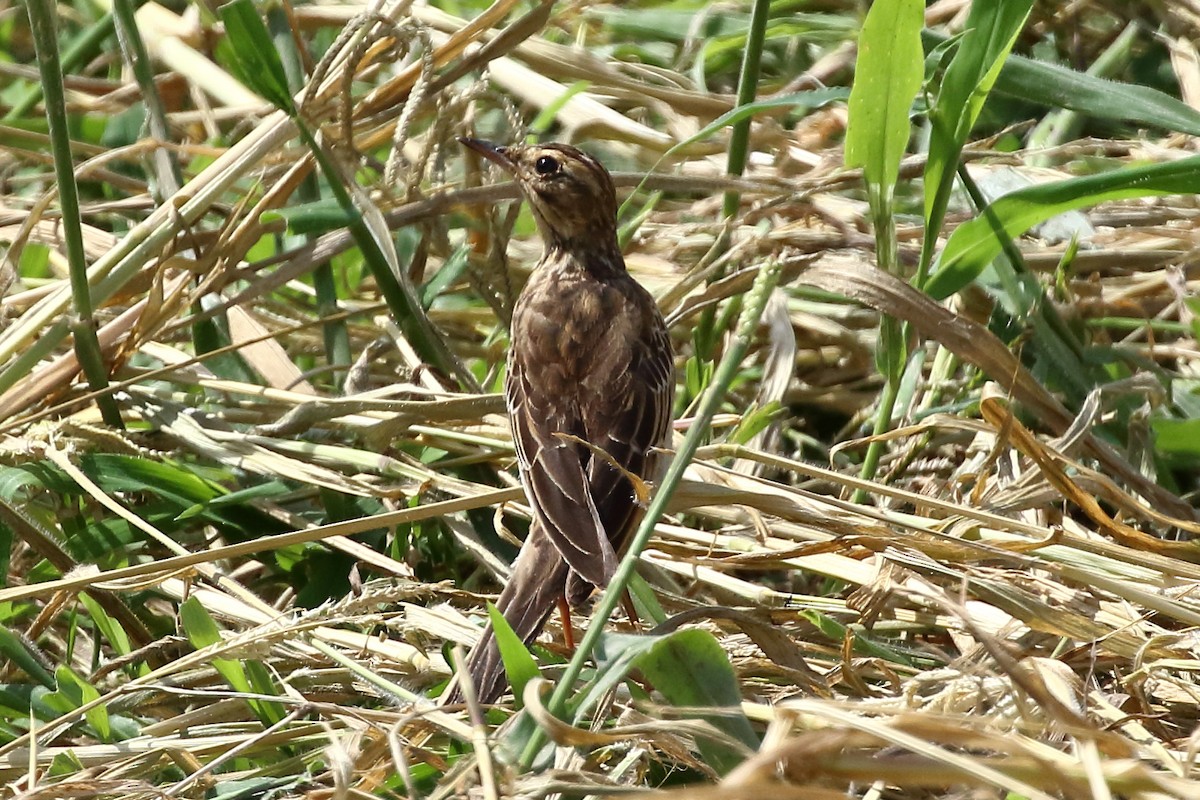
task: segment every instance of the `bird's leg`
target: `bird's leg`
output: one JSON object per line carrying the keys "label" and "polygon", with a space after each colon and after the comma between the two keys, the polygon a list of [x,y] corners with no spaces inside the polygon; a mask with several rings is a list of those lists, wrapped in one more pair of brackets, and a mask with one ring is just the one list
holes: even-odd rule
{"label": "bird's leg", "polygon": [[642,631],[639,617],[628,589],[622,592],[622,606],[634,630],[639,633]]}
{"label": "bird's leg", "polygon": [[560,596],[557,601],[558,609],[561,616],[564,642],[570,654],[574,654],[576,648],[575,646],[570,609],[565,596]]}

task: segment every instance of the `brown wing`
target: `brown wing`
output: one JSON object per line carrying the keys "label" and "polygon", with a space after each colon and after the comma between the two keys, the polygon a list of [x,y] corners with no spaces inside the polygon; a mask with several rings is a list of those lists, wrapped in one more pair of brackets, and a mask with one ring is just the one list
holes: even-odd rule
{"label": "brown wing", "polygon": [[[643,478],[654,477],[656,459],[652,449],[666,441],[670,429],[674,394],[673,357],[666,328],[655,309],[653,327],[623,378],[623,390],[613,395],[614,402],[607,406],[605,414],[596,418],[587,438],[601,448],[628,472]],[[613,468],[606,460],[596,457],[588,465],[589,484],[593,499],[614,549],[618,554],[623,550],[640,516],[641,509],[636,501],[634,488],[623,473]],[[581,605],[591,593],[595,584],[573,571],[568,577],[566,594],[571,606]]]}
{"label": "brown wing", "polygon": [[615,553],[593,502],[578,445],[555,435],[560,432],[583,438],[585,431],[574,405],[530,386],[526,366],[515,347],[510,353],[506,387],[510,416],[522,479],[536,524],[542,528],[571,568],[595,583],[606,583],[615,570]]}
{"label": "brown wing", "polygon": [[[611,399],[594,418],[587,420],[585,439],[603,450],[628,472],[643,478],[653,477],[654,455],[651,451],[665,441],[671,425],[674,393],[673,359],[669,337],[665,324],[647,294],[654,321],[637,349],[626,373],[613,381],[620,389],[607,396]],[[588,465],[588,479],[591,496],[615,550],[620,551],[639,510],[633,488],[628,479],[603,458],[593,456]]]}
{"label": "brown wing", "polygon": [[528,368],[515,348],[511,353],[506,391],[522,475],[535,517],[575,573],[589,584],[606,585],[616,568],[616,554],[638,510],[632,486],[623,474],[589,449],[555,434],[568,433],[606,451],[624,470],[647,477],[652,466],[650,450],[664,440],[670,425],[674,385],[673,363],[668,332],[650,296],[630,278],[624,288],[630,314],[613,322],[595,342],[590,372],[579,386],[579,396],[568,398],[547,393],[527,381]]}

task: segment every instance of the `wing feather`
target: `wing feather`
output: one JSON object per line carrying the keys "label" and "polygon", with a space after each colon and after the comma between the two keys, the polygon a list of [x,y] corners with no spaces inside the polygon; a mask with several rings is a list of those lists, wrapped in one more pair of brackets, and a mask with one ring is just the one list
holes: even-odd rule
{"label": "wing feather", "polygon": [[537,404],[526,378],[524,365],[514,349],[506,379],[506,392],[522,480],[535,519],[572,569],[597,585],[606,583],[615,571],[616,557],[605,528],[594,503],[577,445],[554,435],[559,432],[583,435],[580,424],[546,404]]}
{"label": "wing feather", "polygon": [[506,392],[520,469],[534,519],[561,553],[572,572],[568,594],[575,602],[587,596],[591,585],[606,585],[616,570],[617,556],[640,512],[632,485],[624,473],[586,447],[557,435],[566,433],[600,448],[627,472],[649,479],[654,469],[653,448],[663,443],[670,429],[674,390],[673,359],[668,331],[649,294],[629,278],[623,290],[645,324],[641,329],[615,324],[594,342],[591,374],[578,386],[580,394],[573,401],[530,384],[529,371],[545,365],[527,364],[518,348],[511,349],[506,382]]}
{"label": "wing feather", "polygon": [[[673,359],[666,327],[657,313],[650,336],[639,344],[628,370],[628,380],[622,382],[622,391],[613,396],[605,414],[598,415],[593,428],[586,433],[586,439],[605,451],[627,471],[643,478],[653,478],[655,463],[653,449],[665,441],[671,425],[674,392]],[[589,464],[588,475],[591,494],[617,551],[621,550],[639,511],[633,488],[628,479],[603,459],[593,458]]]}

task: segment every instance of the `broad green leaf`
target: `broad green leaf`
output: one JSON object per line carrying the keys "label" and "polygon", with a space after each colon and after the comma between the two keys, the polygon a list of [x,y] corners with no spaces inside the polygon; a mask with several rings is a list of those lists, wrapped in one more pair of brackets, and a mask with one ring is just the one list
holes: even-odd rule
{"label": "broad green leaf", "polygon": [[[123,656],[132,652],[132,646],[127,634],[118,622],[105,612],[103,608],[87,592],[79,593],[79,599],[103,637],[111,644],[115,653]],[[149,671],[149,667],[143,662],[136,671],[143,674]]]}
{"label": "broad green leaf", "polygon": [[[696,628],[689,628],[658,638],[649,650],[634,661],[635,665],[672,706],[679,708],[715,709],[713,713],[703,713],[699,715],[732,739],[745,745],[750,753],[757,751],[760,742],[741,710],[741,699],[737,678],[726,654],[712,633]],[[747,754],[720,742],[697,737],[697,744],[706,762],[720,774],[725,774],[742,762]]]}
{"label": "broad green leaf", "polygon": [[[73,711],[76,707],[70,700],[57,692],[40,684],[23,683],[0,683],[0,736],[12,734],[12,730],[4,725],[18,719],[23,723],[31,716],[38,720],[45,722],[54,720],[66,713]],[[13,677],[22,678],[26,676],[19,675]]]}
{"label": "broad green leaf", "polygon": [[[497,608],[489,602],[488,607],[489,618],[505,670],[515,698],[515,706],[519,709],[523,707],[525,688],[528,682],[539,675],[538,668],[529,650],[516,634]],[[497,753],[501,760],[511,763],[516,763],[527,746],[540,730],[538,723],[527,713],[521,713],[507,730],[507,734],[498,744]],[[553,748],[543,748],[543,754],[548,757],[553,753]]]}
{"label": "broad green leaf", "polygon": [[781,407],[778,401],[772,400],[762,406],[754,404],[742,414],[742,418],[736,427],[727,437],[728,442],[740,444],[746,444],[775,420],[781,416]]}
{"label": "broad green leaf", "polygon": [[[36,467],[27,464],[14,467],[7,466],[0,468],[0,498],[10,501],[14,500],[19,491],[27,487],[45,487],[43,477],[35,471]],[[60,493],[68,488],[68,484],[64,482]]]}
{"label": "broad green leaf", "polygon": [[758,750],[759,740],[741,710],[741,697],[736,676],[723,649],[710,632],[689,628],[658,636],[618,634],[605,634],[597,651],[600,667],[596,680],[576,710],[576,715],[583,714],[604,693],[636,668],[675,708],[696,710],[690,713],[707,721],[731,740],[745,746],[745,750],[726,742],[698,737],[697,744],[707,763],[723,775],[736,766],[750,753]]}
{"label": "broad green leaf", "polygon": [[[213,658],[210,662],[233,691],[248,694],[278,694],[268,673],[260,662],[245,662],[224,658]],[[192,596],[180,606],[180,617],[185,632],[190,642],[198,649],[216,644],[221,641],[220,630],[197,598]],[[247,703],[262,723],[267,726],[277,723],[286,714],[280,704],[255,698],[246,698]]]}
{"label": "broad green leaf", "polygon": [[77,775],[86,769],[85,765],[79,760],[78,754],[73,751],[56,753],[47,772],[50,777],[60,778],[70,775]]}
{"label": "broad green leaf", "polygon": [[[280,694],[271,673],[262,662],[255,660],[249,660],[243,663],[251,688],[257,695],[276,696]],[[287,715],[281,704],[261,699],[247,700],[255,714],[268,726],[278,723]]]}
{"label": "broad green leaf", "polygon": [[1032,8],[1033,0],[1006,0],[998,3],[973,3],[964,34],[960,40],[939,87],[937,101],[931,113],[931,119],[934,123],[933,137],[953,137],[948,144],[960,146],[976,122],[988,95],[1000,74],[1008,55]]}
{"label": "broad green leaf", "polygon": [[[222,641],[220,630],[207,611],[195,596],[189,598],[180,607],[180,617],[184,631],[192,645],[198,649],[213,646]],[[241,692],[251,692],[251,687],[240,662],[232,659],[214,658],[211,663],[233,690]]]}
{"label": "broad green leaf", "polygon": [[1186,457],[1192,459],[1200,459],[1200,419],[1190,419],[1184,420],[1160,418],[1151,420],[1150,424],[1155,436],[1155,452],[1164,455]]}
{"label": "broad green leaf", "polygon": [[1003,2],[972,4],[965,31],[945,72],[929,115],[931,128],[925,176],[925,237],[921,263],[923,276],[927,269],[948,204],[961,151],[1032,7],[1033,0],[1007,0]]}
{"label": "broad green leaf", "polygon": [[625,679],[632,669],[637,658],[649,651],[659,637],[648,635],[606,632],[601,636],[593,655],[597,663],[597,671],[595,677],[573,707],[575,724],[579,724],[602,697],[616,685]]}
{"label": "broad green leaf", "polygon": [[849,99],[849,115],[845,151],[846,164],[850,167],[863,167],[867,184],[877,186],[883,197],[889,197],[898,177],[899,163],[906,149],[910,136],[909,112],[923,76],[923,58],[919,38],[925,5],[919,0],[877,0],[868,11],[859,39],[859,50],[854,80]]}
{"label": "broad green leaf", "polygon": [[[55,672],[57,691],[52,695],[47,695],[44,699],[49,703],[54,703],[58,699],[68,704],[70,709],[77,709],[100,698],[100,692],[80,676],[64,665],[60,665]],[[107,710],[104,705],[98,705],[85,712],[85,719],[102,740],[109,741],[112,733]]]}
{"label": "broad green leaf", "polygon": [[985,208],[979,217],[961,225],[954,231],[938,259],[925,289],[933,298],[942,299],[960,290],[973,281],[1002,249],[998,234],[1013,238],[1059,213],[1108,201],[1166,194],[1192,194],[1200,192],[1200,155],[1171,162],[1116,170],[1110,172],[1035,186],[1013,192],[998,199]]}
{"label": "broad green leaf", "polygon": [[205,502],[222,494],[221,490],[206,482],[192,470],[169,460],[159,461],[112,454],[89,454],[80,458],[79,464],[86,474],[109,492],[152,492],[184,507],[195,502]]}
{"label": "broad green leaf", "polygon": [[[911,133],[909,114],[923,77],[924,61],[919,38],[925,4],[919,0],[879,0],[870,7],[859,37],[855,76],[849,100],[845,154],[846,166],[862,166],[866,183],[876,246],[876,266],[885,272],[896,273],[899,269],[893,197],[901,160],[907,148]],[[907,357],[907,344],[897,321],[885,315],[881,320],[875,362],[887,382],[877,407],[874,429],[877,435],[889,427],[896,386]],[[871,444],[859,474],[866,479],[873,478],[883,444],[878,439]]]}
{"label": "broad green leaf", "polygon": [[489,603],[488,608],[489,617],[505,670],[514,694],[517,708],[522,707],[524,689],[528,681],[538,676],[538,668],[528,649],[504,618],[502,613],[494,605]]}

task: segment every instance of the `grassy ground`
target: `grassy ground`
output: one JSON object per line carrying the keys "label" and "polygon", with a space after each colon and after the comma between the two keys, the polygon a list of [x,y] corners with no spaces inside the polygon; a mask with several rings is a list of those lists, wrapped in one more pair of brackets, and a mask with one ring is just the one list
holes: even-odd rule
{"label": "grassy ground", "polygon": [[[753,3],[499,3],[269,6],[186,4],[61,5],[0,5],[0,128],[0,560],[0,793],[27,798],[594,796],[656,789],[683,797],[1194,797],[1200,700],[1200,525],[1194,503],[1200,442],[1195,274],[1200,19],[1184,4],[1029,3],[882,3],[821,2]],[[437,706],[453,662],[474,640],[528,521],[500,395],[510,304],[541,248],[514,188],[456,145],[457,136],[574,141],[616,173],[628,265],[668,314],[678,360],[677,467],[658,496],[665,505],[632,585],[642,624],[574,616],[575,628],[603,631],[593,658],[566,653],[557,618],[533,652],[542,677],[492,710]]]}

